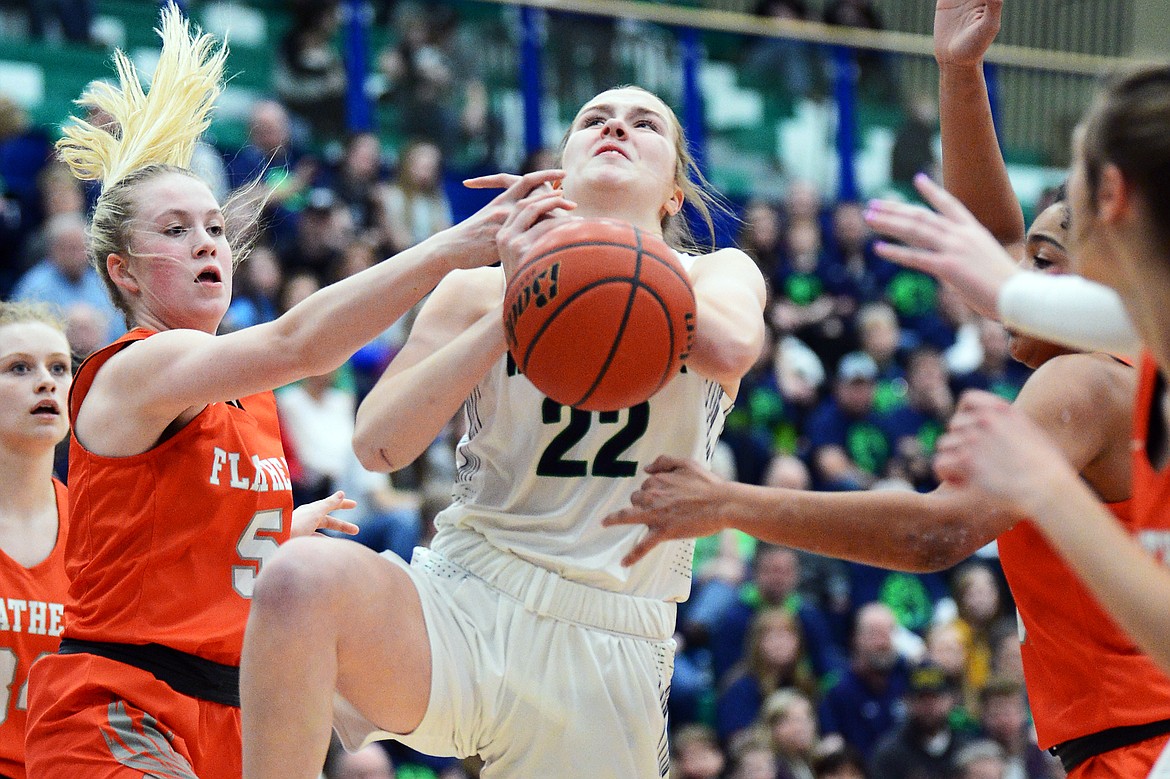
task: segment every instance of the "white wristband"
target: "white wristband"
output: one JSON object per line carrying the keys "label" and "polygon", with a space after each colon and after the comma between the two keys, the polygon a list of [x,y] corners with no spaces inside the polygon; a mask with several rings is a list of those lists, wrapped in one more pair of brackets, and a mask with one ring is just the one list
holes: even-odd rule
{"label": "white wristband", "polygon": [[997,302],[998,311],[1005,326],[1032,336],[1086,351],[1100,351],[1118,355],[1137,355],[1141,348],[1141,342],[1118,295],[1113,289],[1074,275],[1053,275],[1034,272],[1022,272],[1013,275],[1001,288]]}

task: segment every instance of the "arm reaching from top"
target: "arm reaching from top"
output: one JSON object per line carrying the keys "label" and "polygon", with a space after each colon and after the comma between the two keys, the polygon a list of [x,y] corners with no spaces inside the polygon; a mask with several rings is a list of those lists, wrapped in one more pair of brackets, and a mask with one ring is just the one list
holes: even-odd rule
{"label": "arm reaching from top", "polygon": [[934,19],[934,50],[940,73],[939,94],[943,181],[948,188],[1013,256],[1019,254],[1025,234],[1022,211],[1010,183],[998,143],[983,68],[983,58],[1000,28],[1000,15],[1003,0],[938,0]]}

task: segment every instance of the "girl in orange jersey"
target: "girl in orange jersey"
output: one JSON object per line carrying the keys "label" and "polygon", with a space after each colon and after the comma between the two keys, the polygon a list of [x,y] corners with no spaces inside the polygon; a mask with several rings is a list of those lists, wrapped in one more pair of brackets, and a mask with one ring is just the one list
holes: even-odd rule
{"label": "girl in orange jersey", "polygon": [[[1023,661],[1039,743],[1060,755],[1072,777],[1146,776],[1170,733],[1170,679],[1121,632],[1031,522],[1021,522],[1014,512],[989,510],[986,502],[948,485],[929,495],[889,493],[820,494],[770,490],[722,483],[696,473],[690,464],[666,461],[651,466],[654,475],[634,498],[635,509],[612,519],[616,522],[646,522],[652,529],[643,547],[680,534],[699,534],[730,525],[767,540],[892,568],[935,571],[955,565],[991,539],[998,538],[1001,560],[1019,611]],[[999,27],[1000,4],[983,0],[965,0],[940,6],[935,13],[935,51],[939,63],[944,177],[952,190],[1025,267],[1055,275],[1069,271],[1067,206],[1063,201],[1042,212],[1022,242],[1023,220],[999,153],[981,63]],[[1014,404],[1014,411],[1042,428],[1057,446],[1059,460],[1070,462],[1098,498],[1107,502],[1116,519],[1132,528],[1129,427],[1137,378],[1132,368],[1104,354],[1078,353],[1013,332],[1012,353],[1035,369]]]}
{"label": "girl in orange jersey", "polygon": [[[238,664],[250,597],[260,568],[283,541],[324,527],[356,530],[328,513],[351,505],[339,494],[294,512],[272,389],[297,379],[333,370],[400,316],[453,268],[485,265],[498,259],[494,235],[519,200],[557,172],[523,178],[473,218],[389,260],[310,296],[274,322],[215,336],[230,301],[234,261],[228,234],[230,212],[186,166],[220,88],[225,53],[207,36],[190,34],[181,14],[170,4],[162,15],[163,46],[149,93],[143,93],[130,60],[117,53],[120,87],[97,84],[82,99],[114,117],[117,133],[79,122],[67,128],[58,148],[77,177],[102,181],[92,220],[90,256],[133,330],[88,358],[79,369],[67,407],[73,424],[70,459],[72,533],[65,552],[71,586],[60,653],[45,658],[32,673],[27,747],[30,772],[39,777],[240,777]],[[542,191],[536,198],[571,207],[562,197]]]}
{"label": "girl in orange jersey", "polygon": [[27,713],[27,680],[30,666],[41,656],[57,651],[68,587],[63,559],[68,513],[66,487],[53,476],[54,448],[69,431],[64,405],[71,381],[71,358],[62,323],[47,307],[37,304],[0,303],[0,471],[4,476],[0,481],[0,677],[0,777],[25,779],[25,729]]}
{"label": "girl in orange jersey", "polygon": [[[908,246],[885,246],[883,255],[957,283],[973,299],[997,308],[1019,328],[1090,347],[1133,350],[1144,344],[1133,423],[1131,520],[1124,528],[1114,520],[1035,425],[995,398],[979,392],[965,395],[938,449],[935,471],[958,491],[1011,514],[1030,517],[1134,640],[1165,670],[1170,670],[1170,573],[1164,568],[1170,543],[1170,470],[1166,433],[1170,417],[1164,380],[1170,363],[1170,177],[1170,66],[1145,66],[1116,76],[1102,91],[1074,136],[1074,164],[1069,190],[1077,264],[1083,275],[1110,286],[1114,294],[1090,284],[1053,283],[1013,271],[969,213],[946,191],[924,179],[919,190],[939,212],[893,203],[874,203],[870,223]],[[1163,754],[1148,775],[1170,777],[1170,754]],[[1062,296],[1065,302],[1056,315],[1042,303]],[[1110,740],[1131,738],[1133,732],[1108,733]]]}

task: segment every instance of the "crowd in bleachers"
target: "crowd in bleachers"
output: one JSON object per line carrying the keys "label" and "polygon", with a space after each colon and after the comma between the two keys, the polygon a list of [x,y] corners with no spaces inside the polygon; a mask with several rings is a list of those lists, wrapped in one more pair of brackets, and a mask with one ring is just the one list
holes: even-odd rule
{"label": "crowd in bleachers", "polygon": [[[1012,604],[992,549],[950,572],[904,574],[762,544],[733,531],[698,542],[693,597],[681,607],[671,707],[674,779],[953,778],[1035,779],[1062,775],[1031,739]],[[790,181],[784,199],[733,203],[742,227],[736,243],[756,261],[770,283],[769,340],[728,417],[716,466],[741,482],[822,490],[932,490],[932,450],[962,389],[976,386],[1013,399],[1028,373],[1008,356],[1006,334],[931,280],[878,259],[858,202],[835,202],[808,182]],[[246,143],[236,149],[205,145],[196,160],[215,192],[265,203],[265,230],[239,270],[226,329],[271,320],[314,290],[399,252],[461,218],[476,200],[457,184],[464,174],[496,166],[500,126],[460,36],[459,16],[450,6],[383,3],[378,19],[396,27],[392,43],[376,57],[377,96],[392,107],[394,148],[377,132],[345,134],[345,73],[338,48],[337,7],[328,3],[290,2],[291,26],[276,48],[271,96],[251,106]],[[457,420],[420,461],[391,479],[364,471],[351,449],[354,408],[393,358],[411,324],[410,315],[335,372],[277,392],[296,501],[315,500],[341,487],[359,502],[360,542],[409,557],[413,545],[426,542],[431,517],[449,496]],[[94,195],[52,159],[54,128],[33,126],[0,87],[0,297],[54,301],[67,315],[70,341],[80,358],[125,330],[85,253],[85,217]],[[754,66],[773,70],[782,59],[790,90],[813,89],[803,49],[775,47],[757,51]],[[472,767],[396,751],[400,776],[465,777]],[[760,13],[799,18],[808,10],[798,1],[761,3]],[[864,3],[836,3],[848,24],[881,25],[860,16]],[[330,776],[343,777],[345,758],[335,758]],[[877,61],[876,89],[891,89]]]}

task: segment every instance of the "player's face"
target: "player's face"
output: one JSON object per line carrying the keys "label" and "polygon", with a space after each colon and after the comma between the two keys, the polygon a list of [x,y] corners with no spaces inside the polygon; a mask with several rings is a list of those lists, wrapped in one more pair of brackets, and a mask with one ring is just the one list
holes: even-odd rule
{"label": "player's face", "polygon": [[64,334],[50,326],[39,322],[20,322],[0,326],[0,439],[6,449],[33,454],[50,449],[65,436],[68,430],[66,407],[68,392],[72,379],[69,346]]}
{"label": "player's face", "polygon": [[[1022,268],[1055,275],[1070,273],[1072,261],[1066,246],[1069,236],[1069,221],[1071,217],[1068,204],[1062,201],[1051,205],[1038,216],[1028,231]],[[1010,343],[1011,355],[1018,361],[1033,368],[1038,367],[1051,358],[1070,351],[1063,347],[1011,331]]]}
{"label": "player's face", "polygon": [[677,182],[678,138],[670,109],[658,98],[642,90],[626,88],[605,91],[583,106],[571,126],[562,157],[562,167],[566,172],[564,187],[567,196],[576,201],[588,200],[585,190],[601,191],[621,189],[665,205],[680,190]]}
{"label": "player's face", "polygon": [[136,195],[137,208],[131,235],[129,266],[139,290],[135,303],[138,322],[172,328],[190,328],[214,333],[230,302],[232,283],[232,253],[225,234],[225,219],[214,196],[203,182],[183,174],[165,173],[142,183]]}

